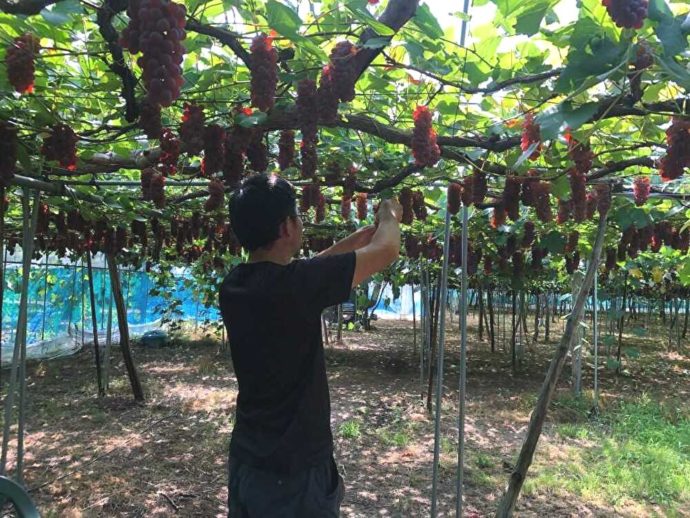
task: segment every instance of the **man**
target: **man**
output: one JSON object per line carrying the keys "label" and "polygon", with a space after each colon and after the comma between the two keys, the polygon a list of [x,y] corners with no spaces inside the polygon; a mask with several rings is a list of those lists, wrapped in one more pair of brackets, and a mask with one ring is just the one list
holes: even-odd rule
{"label": "man", "polygon": [[310,260],[292,260],[301,248],[303,227],[296,208],[296,194],[290,183],[276,176],[255,175],[246,179],[230,198],[230,215],[233,231],[249,255],[249,261],[238,266],[227,275],[220,289],[220,308],[229,339],[233,363],[239,386],[235,424],[230,445],[229,466],[229,516],[233,518],[310,517],[338,517],[344,489],[333,458],[333,441],[330,426],[330,403],[321,333],[321,312],[327,307],[346,301],[352,288],[395,261],[399,254],[401,208],[397,201],[385,200],[380,204],[376,227],[364,227]]}

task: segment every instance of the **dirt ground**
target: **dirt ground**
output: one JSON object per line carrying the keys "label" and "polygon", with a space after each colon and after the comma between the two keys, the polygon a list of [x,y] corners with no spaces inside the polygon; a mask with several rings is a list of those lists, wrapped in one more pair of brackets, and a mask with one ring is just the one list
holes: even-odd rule
{"label": "dirt ground", "polygon": [[[226,457],[234,410],[237,386],[228,357],[213,340],[201,340],[159,349],[134,348],[134,355],[147,395],[145,404],[134,404],[118,351],[113,351],[113,370],[109,396],[99,400],[96,396],[93,353],[85,350],[72,357],[29,365],[26,438],[25,479],[43,517],[140,516],[226,516]],[[435,426],[423,403],[418,360],[413,354],[411,322],[377,321],[373,332],[345,332],[344,343],[326,347],[333,413],[332,424],[336,441],[336,458],[347,485],[342,517],[413,517],[429,515]],[[513,375],[507,352],[490,353],[488,343],[477,343],[475,330],[471,330],[468,357],[465,492],[466,516],[492,516],[524,437],[530,413],[553,350],[553,344],[528,346],[521,371]],[[690,357],[679,353],[655,352],[666,355],[663,361],[637,362],[627,377],[602,370],[602,399],[609,402],[643,388],[659,396],[688,401]],[[439,492],[439,516],[455,516],[455,475],[457,455],[458,374],[458,336],[453,323],[448,341],[443,410]],[[536,491],[521,497],[516,516],[647,516],[661,511],[650,504],[632,502],[620,508],[584,501],[576,496]],[[564,439],[554,433],[554,425],[572,418],[567,408],[555,407],[544,429],[535,459],[545,462],[558,457]],[[567,367],[559,391],[568,393]],[[591,387],[591,369],[586,369],[584,387]],[[10,473],[16,459],[10,454]]]}

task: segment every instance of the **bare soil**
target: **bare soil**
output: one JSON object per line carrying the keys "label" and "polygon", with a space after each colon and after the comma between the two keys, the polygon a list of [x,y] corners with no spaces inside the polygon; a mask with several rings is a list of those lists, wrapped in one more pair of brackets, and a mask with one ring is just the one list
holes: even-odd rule
{"label": "bare soil", "polygon": [[[226,516],[226,458],[238,387],[227,355],[215,340],[199,340],[157,349],[135,347],[134,354],[147,395],[145,404],[134,403],[118,350],[112,352],[113,369],[108,397],[96,398],[94,357],[89,350],[71,357],[29,365],[24,480],[44,517],[139,516]],[[412,322],[377,321],[372,332],[345,332],[344,343],[326,346],[333,413],[332,424],[336,441],[336,458],[346,482],[346,495],[342,510],[343,517],[413,517],[429,515],[435,422],[425,409],[418,359],[413,350]],[[472,330],[468,354],[465,484],[465,516],[490,516],[494,512],[524,437],[530,413],[553,350],[553,343],[528,346],[521,369],[513,374],[508,351],[490,352],[487,342],[478,343]],[[640,347],[643,356],[627,365],[628,376],[601,371],[603,405],[644,389],[661,399],[688,400],[690,365],[688,352],[670,351],[648,339],[626,336],[626,341]],[[439,490],[439,516],[454,516],[457,451],[458,379],[458,336],[453,324],[448,340],[443,410]],[[620,508],[581,500],[578,496],[537,491],[521,498],[516,515],[525,517],[578,516],[644,516],[663,511],[648,502],[631,502]],[[554,432],[555,425],[582,418],[567,407],[554,405],[535,456],[543,463],[560,457],[564,439]],[[558,392],[568,394],[567,367]],[[585,368],[584,387],[592,388],[591,369]],[[14,470],[13,440],[9,467]]]}

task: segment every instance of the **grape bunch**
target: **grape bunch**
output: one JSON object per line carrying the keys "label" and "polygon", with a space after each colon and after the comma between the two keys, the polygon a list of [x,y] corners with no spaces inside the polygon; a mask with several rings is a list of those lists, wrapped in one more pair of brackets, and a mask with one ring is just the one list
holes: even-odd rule
{"label": "grape bunch", "polygon": [[293,165],[295,157],[295,135],[293,130],[285,130],[281,132],[278,143],[279,151],[278,158],[278,162],[280,170],[283,171],[287,169]]}
{"label": "grape bunch", "polygon": [[138,124],[139,128],[143,130],[148,139],[156,139],[160,138],[163,128],[161,120],[161,110],[160,105],[154,104],[145,98],[140,105],[140,115]]}
{"label": "grape bunch", "polygon": [[515,252],[512,256],[513,277],[518,278],[523,276],[524,270],[524,257],[522,252]]}
{"label": "grape bunch", "polygon": [[201,164],[202,176],[211,176],[224,168],[225,148],[225,130],[220,126],[216,124],[210,124],[204,130],[204,156]]}
{"label": "grape bunch", "polygon": [[[401,221],[403,224],[410,225],[412,224],[414,218],[413,203],[413,194],[412,190],[408,187],[403,187],[400,192],[399,197],[399,201],[401,205],[402,209],[402,216]],[[450,191],[449,194],[450,197]]]}
{"label": "grape bunch", "polygon": [[349,221],[351,215],[352,201],[351,197],[343,195],[341,202],[341,208],[340,210],[341,216],[344,220]]}
{"label": "grape bunch", "polygon": [[419,191],[414,191],[412,198],[412,206],[415,218],[421,221],[425,221],[428,215],[426,206],[425,199],[423,192]]}
{"label": "grape bunch", "polygon": [[523,123],[523,130],[521,140],[521,148],[524,153],[533,145],[538,144],[529,157],[530,160],[536,160],[541,154],[541,147],[540,127],[534,120],[534,116],[532,112],[528,112],[525,116]]}
{"label": "grape bunch", "polygon": [[539,181],[531,184],[531,189],[533,200],[533,204],[535,208],[538,219],[543,222],[547,223],[553,220],[553,215],[551,207],[550,192],[550,183],[545,181]]}
{"label": "grape bunch", "polygon": [[302,213],[306,213],[311,207],[316,207],[318,203],[320,191],[319,184],[315,182],[310,184],[305,185],[302,190],[302,196],[300,202],[300,209]]}
{"label": "grape bunch", "polygon": [[436,165],[440,158],[440,149],[436,141],[436,133],[432,126],[432,115],[428,107],[419,105],[415,110],[413,115],[414,121],[414,126],[411,143],[412,151],[417,165],[423,167]]}
{"label": "grape bunch", "polygon": [[572,214],[572,200],[563,200],[559,199],[558,202],[557,218],[557,222],[559,225],[564,223],[568,221]]}
{"label": "grape bunch", "polygon": [[164,128],[160,138],[160,144],[161,152],[159,160],[160,164],[159,169],[165,177],[175,174],[177,169],[177,163],[180,152],[180,142],[170,128]]}
{"label": "grape bunch", "polygon": [[170,106],[179,96],[183,82],[181,65],[184,58],[185,49],[180,42],[185,39],[186,10],[185,6],[168,0],[132,0],[127,10],[130,19],[129,24],[123,31],[119,44],[133,54],[144,53],[136,62],[143,68],[143,77],[147,90],[147,98],[154,105]]}
{"label": "grape bunch", "polygon": [[265,172],[268,168],[269,164],[268,155],[268,150],[263,139],[263,133],[260,131],[256,131],[253,136],[246,150],[246,155],[251,168],[255,171],[261,173]]}
{"label": "grape bunch", "polygon": [[546,255],[547,250],[534,244],[531,249],[531,268],[538,271],[542,270],[543,266],[543,260]]}
{"label": "grape bunch", "polygon": [[651,224],[646,226],[639,229],[640,245],[640,251],[646,251],[651,243],[654,235],[654,228]]}
{"label": "grape bunch", "polygon": [[[448,187],[447,196],[447,209],[450,213],[454,215],[459,212],[462,199],[462,193],[463,189],[461,185],[456,183],[449,183]],[[405,213],[403,208],[403,210],[403,216]]]}
{"label": "grape bunch", "polygon": [[355,96],[355,90],[356,72],[354,57],[357,53],[357,48],[352,42],[345,40],[337,43],[330,54],[330,67],[332,71],[333,82],[337,97],[343,102],[350,102],[354,100]]}
{"label": "grape bunch", "polygon": [[179,130],[180,139],[186,152],[190,155],[199,155],[204,148],[205,117],[203,107],[191,103],[185,103],[181,124]]}
{"label": "grape bunch", "polygon": [[153,177],[156,173],[155,169],[149,167],[142,170],[141,172],[140,179],[142,190],[142,198],[144,201],[148,201],[152,200],[151,189],[151,182]]}
{"label": "grape bunch", "polygon": [[521,243],[522,248],[527,248],[531,247],[534,242],[535,238],[535,227],[534,223],[530,221],[526,221],[524,225],[524,231]]}
{"label": "grape bunch", "polygon": [[590,220],[593,219],[594,215],[597,210],[598,204],[599,203],[598,194],[596,190],[590,190],[586,196],[586,219]]}
{"label": "grape bunch", "polygon": [[366,220],[368,212],[367,193],[359,193],[356,197],[356,202],[357,218],[361,221]]}
{"label": "grape bunch", "polygon": [[223,183],[216,179],[212,179],[208,186],[209,196],[205,203],[204,208],[206,212],[212,212],[224,206],[224,199],[225,188]]}
{"label": "grape bunch", "polygon": [[637,71],[644,70],[652,66],[654,62],[654,58],[652,48],[647,41],[640,39],[637,44],[636,49],[635,59],[634,66]]}
{"label": "grape bunch", "polygon": [[471,187],[473,202],[475,205],[483,203],[488,190],[486,174],[481,168],[474,168],[473,172],[471,176]]}
{"label": "grape bunch", "polygon": [[464,206],[468,207],[474,202],[473,187],[473,183],[472,178],[469,177],[464,179],[461,185],[461,200]]}
{"label": "grape bunch", "polygon": [[277,68],[278,55],[276,50],[273,46],[273,38],[269,37],[265,33],[261,33],[253,39],[250,47],[251,61],[251,80],[250,84],[251,98],[252,105],[263,112],[267,112],[274,106],[275,102],[276,88],[278,79]]}
{"label": "grape bunch", "polygon": [[297,84],[297,98],[296,102],[298,123],[304,140],[312,141],[316,142],[317,138],[318,122],[317,90],[315,81],[308,79],[304,79]]}
{"label": "grape bunch", "polygon": [[571,168],[569,172],[569,178],[572,196],[571,198],[574,218],[576,222],[582,222],[586,219],[587,211],[586,188],[586,177],[578,168]]}
{"label": "grape bunch", "polygon": [[568,153],[570,158],[575,162],[575,166],[578,172],[582,175],[586,175],[592,167],[594,155],[589,146],[577,141],[568,131],[565,136],[568,146]]}
{"label": "grape bunch", "polygon": [[317,104],[319,121],[325,124],[334,124],[338,118],[339,98],[333,66],[329,64],[323,67],[317,92]]}
{"label": "grape bunch", "polygon": [[131,222],[130,228],[132,235],[137,237],[139,243],[143,247],[147,247],[148,241],[146,222],[136,219]]}
{"label": "grape bunch", "polygon": [[157,208],[164,208],[166,204],[165,191],[164,189],[165,185],[165,176],[159,173],[155,173],[151,178],[149,187],[150,195],[152,201]]}
{"label": "grape bunch", "polygon": [[326,212],[326,201],[325,197],[322,192],[319,191],[316,199],[315,210],[315,223],[320,223],[325,220]]}
{"label": "grape bunch", "polygon": [[72,129],[66,124],[57,124],[52,127],[51,134],[45,138],[41,150],[42,155],[48,160],[54,160],[58,162],[60,166],[72,171],[76,170],[76,164],[77,160],[76,151],[76,145],[78,138]]}
{"label": "grape bunch", "polygon": [[522,179],[522,187],[520,195],[520,199],[524,206],[534,206],[535,200],[533,190],[532,188],[535,183],[539,181],[538,174],[539,173],[535,170],[532,169],[528,171],[528,176]]}
{"label": "grape bunch", "polygon": [[493,260],[491,256],[487,255],[484,257],[483,268],[484,274],[488,276],[492,274],[493,270]]}
{"label": "grape bunch", "polygon": [[520,212],[519,209],[521,182],[519,177],[510,175],[506,177],[503,194],[503,198],[507,215],[514,221],[518,221]]}
{"label": "grape bunch", "polygon": [[405,236],[404,243],[405,252],[406,256],[410,259],[419,259],[421,252],[420,240],[416,237],[410,234]]}
{"label": "grape bunch", "polygon": [[316,174],[318,162],[318,158],[316,142],[308,140],[302,140],[300,148],[301,160],[301,176],[304,178],[313,178]]}
{"label": "grape bunch", "polygon": [[662,180],[667,181],[673,180],[682,177],[685,167],[690,167],[690,119],[683,119],[679,117],[674,117],[670,126],[666,131],[666,138],[668,146],[667,153],[661,160],[659,167]]}
{"label": "grape bunch", "polygon": [[644,20],[647,16],[648,12],[648,0],[602,0],[602,3],[606,8],[609,15],[618,27],[630,29],[639,29],[643,26]]}
{"label": "grape bunch", "polygon": [[490,224],[492,228],[496,229],[500,227],[505,224],[506,220],[506,210],[504,201],[501,199],[494,205]]}
{"label": "grape bunch", "polygon": [[610,210],[612,202],[612,198],[611,189],[609,185],[605,184],[598,184],[595,188],[597,196],[597,208],[599,215],[603,217]]}
{"label": "grape bunch", "polygon": [[39,38],[27,33],[15,38],[6,50],[5,63],[7,69],[8,81],[19,94],[33,93],[34,89],[34,77],[35,71],[34,60],[39,51],[40,47]]}
{"label": "grape bunch", "polygon": [[17,158],[18,142],[16,129],[9,122],[0,121],[0,184],[6,186],[10,183],[14,176]]}
{"label": "grape bunch", "polygon": [[645,204],[649,197],[650,191],[651,190],[650,181],[649,177],[645,176],[639,176],[634,179],[633,184],[633,193],[635,205],[639,207]]}
{"label": "grape bunch", "polygon": [[580,236],[578,231],[573,231],[569,233],[565,248],[565,252],[568,253],[574,252],[577,248]]}

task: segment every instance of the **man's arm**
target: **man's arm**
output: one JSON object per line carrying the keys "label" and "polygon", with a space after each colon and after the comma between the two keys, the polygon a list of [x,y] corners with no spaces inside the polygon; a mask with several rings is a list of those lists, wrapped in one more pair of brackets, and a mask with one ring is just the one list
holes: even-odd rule
{"label": "man's arm", "polygon": [[347,253],[355,251],[368,245],[371,241],[377,228],[372,224],[371,226],[362,227],[350,235],[336,243],[327,249],[317,255],[322,257]]}
{"label": "man's arm", "polygon": [[378,225],[370,243],[362,248],[356,250],[356,265],[352,283],[353,288],[374,274],[382,270],[394,262],[399,256],[401,240],[400,235],[400,220],[402,216],[402,209],[397,200],[391,199],[382,201],[377,215]]}

